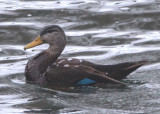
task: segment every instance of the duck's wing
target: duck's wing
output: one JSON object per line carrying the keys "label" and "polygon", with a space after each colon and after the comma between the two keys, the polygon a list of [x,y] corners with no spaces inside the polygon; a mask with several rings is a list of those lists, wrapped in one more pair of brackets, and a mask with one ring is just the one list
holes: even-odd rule
{"label": "duck's wing", "polygon": [[103,79],[105,83],[106,82],[110,82],[120,84],[125,85],[125,84],[119,81],[112,78],[107,74],[109,73],[102,72],[95,69],[89,66],[81,65],[79,66],[81,67],[77,68],[85,72],[96,76],[96,77],[92,76],[88,78],[92,78],[90,79],[94,78],[92,79],[97,78],[95,79],[99,78],[97,76],[99,76],[100,80]]}
{"label": "duck's wing", "polygon": [[108,73],[108,75],[112,78],[117,80],[121,80],[127,77],[127,75],[128,75],[140,67],[149,62],[146,60],[141,61],[129,62],[128,62],[116,64],[114,65],[98,65],[91,63],[90,63],[86,61],[82,64],[88,65],[94,68],[99,71]]}
{"label": "duck's wing", "polygon": [[146,60],[141,61],[129,62],[121,63],[113,65],[105,65],[95,64],[88,61],[76,59],[58,59],[56,62],[56,64],[65,65],[65,64],[72,65],[79,65],[87,67],[91,69],[91,68],[102,73],[103,72],[108,73],[108,76],[112,78],[117,80],[121,80],[127,77],[127,75],[128,75],[140,67],[149,62]]}
{"label": "duck's wing", "polygon": [[44,73],[45,78],[49,84],[54,85],[60,86],[71,85],[88,85],[98,83],[106,83],[110,82],[111,83],[121,84],[125,85],[121,82],[111,78],[106,74],[103,72],[101,72],[91,67],[83,65],[77,65],[75,66],[69,66],[61,67],[63,66],[56,67],[58,66],[48,68],[45,74]]}

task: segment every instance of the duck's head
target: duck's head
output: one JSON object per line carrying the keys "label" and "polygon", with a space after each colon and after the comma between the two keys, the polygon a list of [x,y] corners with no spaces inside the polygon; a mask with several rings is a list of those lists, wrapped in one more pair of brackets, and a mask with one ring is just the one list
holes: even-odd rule
{"label": "duck's head", "polygon": [[64,32],[61,27],[60,27],[56,25],[50,25],[52,26],[47,26],[43,29],[35,40],[24,47],[25,50],[36,46],[39,45],[44,44],[42,43],[47,43],[51,46],[55,47],[58,46],[60,48],[64,48],[66,44],[66,38]]}

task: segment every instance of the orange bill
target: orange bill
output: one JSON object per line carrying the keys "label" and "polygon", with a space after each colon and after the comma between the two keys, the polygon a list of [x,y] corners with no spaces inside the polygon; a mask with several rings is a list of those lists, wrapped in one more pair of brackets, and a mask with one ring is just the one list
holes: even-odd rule
{"label": "orange bill", "polygon": [[25,50],[39,45],[43,44],[43,42],[41,38],[40,37],[39,35],[35,40],[24,47]]}

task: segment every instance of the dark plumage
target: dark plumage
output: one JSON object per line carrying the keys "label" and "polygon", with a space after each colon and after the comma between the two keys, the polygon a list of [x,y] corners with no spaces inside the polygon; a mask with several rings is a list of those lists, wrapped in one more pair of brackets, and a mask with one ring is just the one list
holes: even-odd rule
{"label": "dark plumage", "polygon": [[40,53],[28,61],[27,66],[26,64],[25,74],[26,80],[29,82],[33,82],[39,84],[45,84],[57,86],[63,86],[90,85],[100,83],[115,83],[122,84],[124,83],[118,81],[123,79],[132,72],[138,68],[146,63],[146,61],[132,62],[122,63],[114,65],[102,65],[94,64],[90,62],[84,60],[72,59],[58,59],[58,58],[62,52],[66,44],[66,38],[64,32],[59,26],[55,25],[50,25],[52,26],[48,26],[42,30],[39,36],[31,43],[24,47],[24,49],[32,48],[33,47],[39,45],[43,43],[47,43],[50,45],[48,49]]}

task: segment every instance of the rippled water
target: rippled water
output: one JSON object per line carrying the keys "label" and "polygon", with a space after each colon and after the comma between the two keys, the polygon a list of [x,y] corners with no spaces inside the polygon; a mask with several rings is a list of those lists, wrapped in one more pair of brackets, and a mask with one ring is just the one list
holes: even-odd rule
{"label": "rippled water", "polygon": [[[156,114],[160,113],[160,70],[159,72],[160,66],[160,47],[159,49],[160,41],[160,16],[160,2],[157,0],[100,0],[54,0],[56,1],[42,0],[37,1],[31,0],[0,0],[0,113],[38,113],[83,114],[122,114],[149,113]],[[24,45],[32,41],[43,27],[51,24],[57,24],[64,28],[67,36],[67,46],[62,54],[62,57],[67,57],[82,58],[95,63],[106,64],[112,64],[129,61],[135,61],[145,59],[150,60],[150,63],[142,67],[135,72],[129,75],[127,79],[123,81],[128,85],[124,88],[118,87],[92,87],[70,88],[66,90],[51,89],[32,84],[25,84],[24,69],[29,57],[34,55],[47,48],[47,45],[43,45],[26,51],[23,50]]]}

